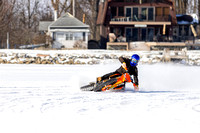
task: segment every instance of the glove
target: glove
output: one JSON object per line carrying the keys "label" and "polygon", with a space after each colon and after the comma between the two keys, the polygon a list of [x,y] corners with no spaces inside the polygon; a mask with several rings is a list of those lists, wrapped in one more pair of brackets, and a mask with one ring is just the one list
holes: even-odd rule
{"label": "glove", "polygon": [[127,72],[127,70],[126,63],[124,62],[123,61],[122,66]]}
{"label": "glove", "polygon": [[138,84],[137,86],[134,82],[133,84],[134,88],[135,91],[139,91],[139,89]]}

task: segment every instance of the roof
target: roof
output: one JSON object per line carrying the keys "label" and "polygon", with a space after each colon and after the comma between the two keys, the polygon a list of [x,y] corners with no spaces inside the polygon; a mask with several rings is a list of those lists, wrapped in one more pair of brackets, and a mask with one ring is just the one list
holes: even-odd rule
{"label": "roof", "polygon": [[48,30],[48,26],[54,21],[40,21],[39,24],[39,31],[47,31]]}
{"label": "roof", "polygon": [[73,16],[69,13],[65,13],[64,15],[59,18],[50,25],[50,28],[55,27],[88,27],[89,29],[89,25],[87,25],[82,22]]}

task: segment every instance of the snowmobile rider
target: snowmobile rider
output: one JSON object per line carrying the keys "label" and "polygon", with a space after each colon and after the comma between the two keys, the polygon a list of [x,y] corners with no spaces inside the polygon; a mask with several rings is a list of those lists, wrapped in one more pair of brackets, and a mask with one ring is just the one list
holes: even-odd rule
{"label": "snowmobile rider", "polygon": [[136,83],[133,83],[134,87],[134,88],[137,92],[139,90],[138,85],[139,85],[138,76],[138,71],[137,66],[140,59],[139,55],[135,54],[134,53],[131,57],[131,59],[126,58],[122,57],[119,57],[119,61],[122,63],[121,67],[116,70],[116,71],[106,74],[101,77],[98,77],[97,79],[97,83],[103,80],[110,78],[111,75],[118,74],[122,75],[122,74],[127,72],[127,70],[129,74],[134,76],[134,82]]}

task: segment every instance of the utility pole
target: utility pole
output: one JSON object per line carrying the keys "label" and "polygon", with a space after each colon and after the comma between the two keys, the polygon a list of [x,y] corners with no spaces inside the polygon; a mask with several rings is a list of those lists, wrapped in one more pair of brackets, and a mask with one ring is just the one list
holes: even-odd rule
{"label": "utility pole", "polygon": [[10,48],[9,43],[9,32],[7,32],[7,49],[9,49]]}
{"label": "utility pole", "polygon": [[75,0],[73,0],[73,15],[75,18]]}

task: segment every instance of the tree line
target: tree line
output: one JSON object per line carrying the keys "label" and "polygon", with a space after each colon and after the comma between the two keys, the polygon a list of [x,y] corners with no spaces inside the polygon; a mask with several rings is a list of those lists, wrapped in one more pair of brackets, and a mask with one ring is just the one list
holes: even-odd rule
{"label": "tree line", "polygon": [[73,13],[73,1],[75,1],[76,17],[77,18],[82,21],[83,17],[83,14],[85,14],[85,23],[91,26],[91,38],[94,39],[96,38],[95,34],[96,30],[96,21],[97,17],[98,7],[99,0],[0,0],[0,48],[6,48],[7,42],[7,33],[9,33],[9,43],[11,48],[13,48],[18,45],[15,44],[35,44],[44,43],[45,41],[45,35],[40,35],[38,29],[39,31],[39,21],[53,21],[54,15],[54,10],[57,10],[58,16],[59,17],[66,12]]}
{"label": "tree line", "polygon": [[[96,23],[98,11],[99,0],[0,0],[0,48],[6,48],[7,38],[8,33],[9,35],[9,43],[11,48],[14,48],[18,44],[37,44],[45,42],[45,35],[40,35],[38,29],[39,25],[39,21],[53,21],[54,15],[54,10],[57,10],[58,16],[59,17],[66,12],[73,14],[73,2],[75,2],[75,17],[82,21],[83,17],[83,14],[85,14],[85,23],[90,25],[91,30],[91,39],[96,39]],[[178,14],[195,13],[199,13],[200,17],[200,0],[174,0],[176,7],[176,13]]]}
{"label": "tree line", "polygon": [[194,13],[199,14],[200,17],[200,0],[176,0],[174,1],[175,3],[176,9],[176,13],[179,14]]}

